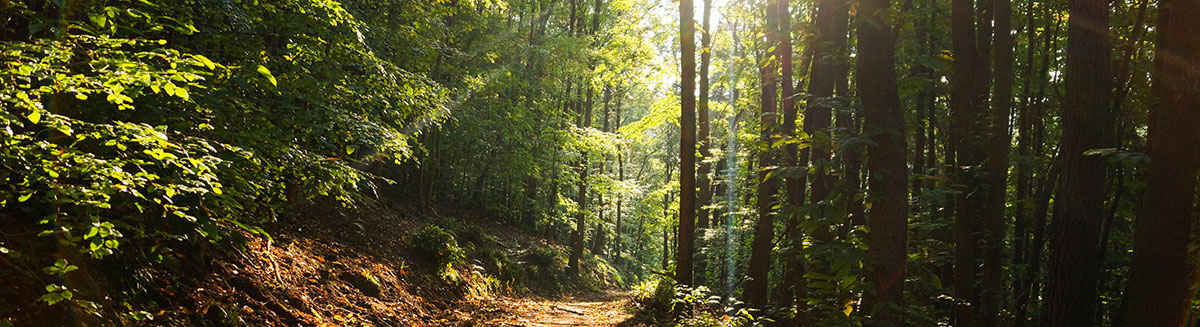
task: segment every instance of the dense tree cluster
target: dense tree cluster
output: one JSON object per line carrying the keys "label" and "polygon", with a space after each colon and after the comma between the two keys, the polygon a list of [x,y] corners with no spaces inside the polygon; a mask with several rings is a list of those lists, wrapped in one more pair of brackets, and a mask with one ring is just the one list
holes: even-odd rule
{"label": "dense tree cluster", "polygon": [[[758,104],[729,103],[760,118],[739,127],[759,133],[743,156],[757,156],[757,167],[748,167],[742,205],[755,207],[754,214],[741,219],[751,231],[742,295],[749,306],[790,325],[905,325],[1182,326],[1196,323],[1195,292],[1200,271],[1196,263],[1196,150],[1174,148],[1194,141],[1200,104],[1195,101],[1198,57],[1185,47],[1200,38],[1182,35],[1200,24],[1177,21],[1181,15],[1194,17],[1196,4],[1186,1],[1137,1],[1133,2],[965,0],[933,1],[762,0],[729,2],[724,15],[743,37],[737,47],[753,49],[753,58],[716,58],[755,63],[757,76],[743,74],[743,90],[758,94]],[[713,204],[706,198],[695,205],[681,199],[680,245],[696,226],[682,218]],[[695,284],[687,267],[689,255],[679,254],[678,283]],[[695,68],[685,43],[681,75],[687,79]],[[681,23],[689,22],[691,0],[681,0]],[[685,126],[683,152],[694,140]],[[684,119],[696,109],[683,102]]]}

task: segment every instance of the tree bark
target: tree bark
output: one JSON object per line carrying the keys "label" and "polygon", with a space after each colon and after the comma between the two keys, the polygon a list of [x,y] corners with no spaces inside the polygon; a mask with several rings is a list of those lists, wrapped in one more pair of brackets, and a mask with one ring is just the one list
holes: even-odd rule
{"label": "tree bark", "polygon": [[[751,255],[747,271],[749,279],[744,286],[744,297],[750,307],[762,309],[766,307],[768,291],[767,278],[770,267],[770,254],[773,250],[774,226],[774,214],[771,209],[778,184],[767,178],[767,169],[774,165],[772,152],[769,148],[758,153],[758,169],[757,212],[758,218],[751,247]],[[772,54],[766,54],[758,65],[761,83],[760,105],[761,109],[760,124],[760,141],[770,145],[777,130],[776,108],[777,98],[776,78],[777,66]],[[767,6],[766,21],[766,48],[773,44],[777,44],[778,36],[777,2]]]}
{"label": "tree bark", "polygon": [[681,65],[681,109],[680,124],[681,128],[680,147],[680,195],[678,244],[675,277],[678,284],[693,285],[693,261],[695,238],[696,200],[696,141],[695,56],[695,26],[692,0],[681,0],[679,8],[680,19]]}
{"label": "tree bark", "polygon": [[[803,124],[804,131],[811,137],[819,133],[828,135],[832,120],[832,109],[831,105],[834,88],[834,66],[840,45],[834,43],[840,40],[845,43],[845,37],[838,38],[834,28],[834,11],[843,10],[839,0],[821,0],[814,21],[817,36],[816,43],[809,46],[813,49],[814,60],[808,80],[808,95]],[[831,144],[828,138],[810,137],[809,160],[813,168],[810,183],[810,220],[820,223],[826,223],[827,209],[824,201],[828,199],[832,189],[830,150]],[[826,243],[833,240],[827,224],[824,228],[817,228],[812,236],[816,242]]]}
{"label": "tree bark", "polygon": [[1003,283],[1002,279],[1003,269],[1002,253],[1004,248],[1005,225],[1005,210],[1011,138],[1009,131],[1009,119],[1012,103],[1014,39],[1011,30],[1011,16],[1012,12],[1010,0],[994,0],[994,34],[993,53],[994,67],[992,76],[994,88],[990,120],[990,138],[987,148],[985,206],[983,212],[983,243],[984,253],[982,269],[982,278],[980,326],[993,327],[999,325],[1000,307]]}
{"label": "tree bark", "polygon": [[1045,293],[1046,317],[1045,326],[1095,326],[1096,298],[1100,250],[1099,245],[1100,228],[1104,213],[1103,204],[1107,195],[1105,184],[1105,157],[1084,154],[1087,150],[1112,147],[1113,116],[1111,112],[1112,78],[1110,67],[1112,51],[1108,33],[1109,15],[1108,2],[1095,0],[1071,0],[1070,6],[1065,77],[1066,96],[1062,114],[1062,131],[1063,183],[1056,210],[1060,207],[1061,216],[1052,223],[1051,254]]}
{"label": "tree bark", "polygon": [[[1025,259],[1026,264],[1018,286],[1015,302],[1016,311],[1014,319],[1014,327],[1025,327],[1030,306],[1030,300],[1038,289],[1036,277],[1041,273],[1041,259],[1045,246],[1045,226],[1050,199],[1059,182],[1058,176],[1061,165],[1056,155],[1048,178],[1041,178],[1031,189],[1037,189],[1037,193],[1033,195],[1035,201],[1030,243],[1027,248]],[[1031,109],[1031,157],[1043,158],[1045,130],[1045,106],[1046,88],[1050,84],[1049,68],[1053,59],[1052,54],[1057,47],[1057,35],[1061,25],[1061,18],[1056,18],[1049,33],[1044,33],[1043,42],[1044,48],[1036,77],[1038,83]]]}
{"label": "tree bark", "polygon": [[904,271],[906,261],[907,221],[907,180],[905,126],[900,102],[894,61],[895,39],[884,16],[889,7],[889,0],[861,0],[859,10],[866,15],[860,18],[857,27],[858,31],[857,82],[864,112],[864,130],[868,131],[875,145],[867,150],[868,186],[872,193],[872,202],[867,219],[868,232],[865,239],[872,259],[866,266],[865,273],[871,289],[864,294],[862,310],[872,315],[866,326],[900,326],[904,313],[897,309],[903,305]]}
{"label": "tree bark", "polygon": [[[1030,151],[1032,139],[1032,120],[1041,118],[1032,116],[1032,106],[1033,102],[1032,87],[1034,65],[1037,24],[1035,20],[1035,2],[1027,2],[1026,12],[1027,18],[1026,31],[1027,47],[1024,62],[1022,93],[1022,103],[1018,111],[1017,129],[1019,133],[1016,166],[1016,184],[1014,224],[1013,232],[1014,240],[1014,249],[1012,265],[1016,270],[1027,264],[1025,256],[1029,241],[1028,236],[1028,209],[1030,204],[1032,168]],[[1017,287],[1013,293],[1013,312],[1017,310],[1018,299],[1022,296],[1023,289]],[[1013,286],[1023,285],[1022,274],[1016,272]]]}
{"label": "tree bark", "polygon": [[[577,202],[579,206],[579,211],[576,216],[576,227],[572,237],[572,251],[568,263],[568,270],[573,274],[579,274],[579,261],[582,255],[584,247],[586,223],[586,219],[588,215],[588,178],[589,174],[588,163],[589,155],[587,151],[582,151],[579,166],[579,177],[577,197]],[[592,105],[594,93],[594,88],[586,83],[583,84],[587,87],[586,95],[586,99],[582,106],[583,113],[579,122],[579,128],[591,128],[592,116]]]}
{"label": "tree bark", "polygon": [[1164,0],[1159,3],[1158,33],[1152,90],[1157,105],[1151,109],[1149,129],[1149,179],[1143,202],[1143,213],[1137,220],[1135,227],[1133,260],[1130,281],[1129,321],[1131,326],[1182,326],[1185,318],[1190,285],[1187,257],[1196,205],[1197,172],[1200,167],[1200,153],[1196,150],[1200,143],[1200,95],[1194,90],[1200,78],[1195,66],[1200,60],[1200,19],[1200,0]]}
{"label": "tree bark", "polygon": [[[980,228],[978,219],[982,205],[981,191],[982,183],[978,177],[979,172],[973,168],[980,166],[982,160],[979,149],[982,145],[977,134],[983,130],[979,121],[985,117],[981,106],[986,105],[986,90],[980,84],[983,73],[979,67],[985,65],[978,44],[975,7],[972,0],[951,0],[951,27],[954,56],[951,78],[951,112],[952,118],[951,139],[954,145],[955,157],[954,167],[959,167],[954,172],[956,184],[966,186],[955,197],[954,227],[955,255],[954,287],[956,300],[954,318],[957,326],[969,327],[978,325],[979,293],[975,285],[980,270],[979,253]],[[985,94],[979,94],[982,88]]]}

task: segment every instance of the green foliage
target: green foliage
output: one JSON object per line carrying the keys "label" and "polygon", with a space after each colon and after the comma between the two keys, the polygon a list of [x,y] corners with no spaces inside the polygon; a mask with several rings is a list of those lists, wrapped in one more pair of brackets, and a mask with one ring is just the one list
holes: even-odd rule
{"label": "green foliage", "polygon": [[[5,16],[28,24],[28,35],[4,30],[15,37],[0,44],[0,214],[14,228],[56,238],[61,245],[95,260],[118,254],[130,244],[160,261],[176,242],[225,244],[236,229],[266,236],[264,231],[252,224],[269,221],[286,202],[317,196],[331,196],[350,206],[366,200],[377,179],[350,166],[410,160],[420,149],[414,138],[425,128],[439,123],[447,114],[448,91],[421,73],[407,53],[374,50],[400,38],[416,44],[441,31],[409,29],[408,22],[426,19],[410,10],[436,8],[436,4],[405,2],[390,5],[404,17],[381,17],[371,7],[377,4],[346,1],[221,2],[184,0],[166,3],[127,1],[72,2],[69,9],[54,1],[19,2],[0,9]],[[63,301],[94,307],[74,293],[72,284],[47,286],[43,301],[52,304]],[[7,245],[1,250],[12,259],[35,250]]]}
{"label": "green foliage", "polygon": [[446,269],[451,269],[454,265],[461,264],[465,258],[465,251],[459,246],[454,233],[437,225],[429,224],[413,232],[411,236],[411,243],[420,254],[434,261],[437,265],[442,266]]}
{"label": "green foliage", "polygon": [[[677,322],[679,326],[700,327],[726,327],[759,326],[770,321],[765,319],[755,317],[754,310],[742,307],[738,308],[741,304],[727,306],[723,304],[721,296],[715,295],[707,288],[703,286],[695,287],[677,287],[672,301],[673,311],[677,312],[682,316]],[[735,302],[738,300],[730,298],[727,302]]]}

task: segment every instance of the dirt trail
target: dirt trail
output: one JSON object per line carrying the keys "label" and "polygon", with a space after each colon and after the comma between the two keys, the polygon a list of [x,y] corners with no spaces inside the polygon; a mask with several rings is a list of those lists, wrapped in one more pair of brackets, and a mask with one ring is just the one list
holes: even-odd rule
{"label": "dirt trail", "polygon": [[502,300],[509,309],[505,317],[501,317],[492,321],[490,325],[496,326],[551,327],[574,326],[615,326],[632,318],[632,314],[621,309],[627,306],[631,298],[628,292],[622,291],[607,290],[594,292],[588,291],[578,293],[557,299],[537,298],[519,298]]}

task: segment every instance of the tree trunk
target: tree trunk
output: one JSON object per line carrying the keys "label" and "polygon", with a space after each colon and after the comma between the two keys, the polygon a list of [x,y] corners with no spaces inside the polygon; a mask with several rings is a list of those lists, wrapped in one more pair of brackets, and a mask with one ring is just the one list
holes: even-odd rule
{"label": "tree trunk", "polygon": [[[711,164],[706,162],[711,158],[711,150],[709,106],[709,69],[711,58],[711,35],[709,30],[711,26],[711,18],[712,0],[704,0],[703,19],[700,58],[698,112],[698,130],[697,139],[699,143],[700,159],[699,169],[697,173],[699,198],[696,205],[697,211],[697,232],[700,236],[700,248],[704,248],[703,235],[710,226],[711,213],[706,207],[710,204],[712,197],[712,184],[709,175],[711,168]],[[705,255],[699,255],[695,261],[695,285],[704,285],[707,266],[707,261]]]}
{"label": "tree trunk", "polygon": [[983,184],[978,177],[979,172],[970,168],[979,166],[981,160],[978,149],[982,147],[975,134],[983,130],[978,122],[985,117],[981,107],[986,98],[986,88],[981,98],[979,85],[982,73],[978,67],[987,63],[982,60],[976,34],[976,16],[973,0],[952,0],[951,15],[952,44],[954,56],[951,78],[951,110],[953,126],[950,130],[955,152],[955,161],[953,167],[957,167],[954,173],[956,183],[965,186],[954,198],[954,225],[955,257],[954,285],[956,301],[954,317],[957,326],[968,327],[978,325],[979,292],[975,285],[980,264],[979,241],[981,230],[978,219],[982,203],[980,188]]}
{"label": "tree trunk", "polygon": [[[839,0],[821,0],[814,22],[817,37],[811,46],[815,58],[808,81],[808,96],[803,125],[805,132],[809,135],[828,134],[832,121],[832,109],[831,105],[834,88],[834,66],[840,45],[834,44],[838,40],[845,41],[844,37],[838,38],[834,29],[834,11],[843,10]],[[828,142],[829,138],[819,138],[815,137],[810,140],[809,157],[813,174],[810,180],[810,220],[826,225],[827,207],[821,203],[829,198],[832,188],[830,149],[832,144]],[[825,243],[832,241],[832,235],[827,225],[822,228],[817,228],[812,236],[816,242]],[[825,268],[816,270],[824,272]]]}
{"label": "tree trunk", "polygon": [[[750,307],[762,309],[766,307],[768,291],[767,278],[770,267],[770,255],[773,249],[774,227],[773,199],[777,188],[777,183],[767,179],[767,169],[775,164],[769,148],[758,153],[758,171],[757,209],[758,218],[751,247],[751,255],[747,271],[749,279],[744,286],[744,297]],[[777,129],[776,108],[777,81],[776,77],[777,65],[769,52],[758,65],[762,89],[760,99],[761,112],[760,121],[760,141],[771,144]],[[768,5],[766,16],[766,49],[777,43],[778,37],[778,17],[775,13],[778,9],[779,5]]]}
{"label": "tree trunk", "polygon": [[1164,0],[1159,3],[1158,34],[1152,92],[1157,101],[1150,114],[1149,135],[1149,176],[1143,204],[1143,213],[1138,219],[1135,227],[1133,259],[1130,280],[1129,322],[1131,326],[1183,326],[1191,286],[1189,282],[1188,247],[1191,237],[1193,215],[1196,211],[1197,172],[1200,167],[1200,133],[1200,95],[1194,90],[1200,78],[1194,65],[1200,62],[1200,29],[1200,0]]}
{"label": "tree trunk", "polygon": [[[1015,303],[1016,311],[1014,319],[1014,327],[1025,327],[1030,306],[1030,300],[1038,289],[1036,277],[1040,274],[1042,253],[1045,247],[1045,224],[1051,195],[1059,183],[1058,174],[1061,164],[1057,161],[1057,154],[1050,170],[1050,177],[1041,179],[1036,184],[1040,186],[1031,186],[1031,190],[1036,189],[1037,193],[1033,195],[1035,212],[1030,242],[1026,251],[1025,262],[1025,270],[1021,276],[1021,283],[1017,288]],[[1043,33],[1043,46],[1042,57],[1036,74],[1037,88],[1031,110],[1031,157],[1043,158],[1045,128],[1045,105],[1046,87],[1050,84],[1049,75],[1049,67],[1054,58],[1052,54],[1057,47],[1057,35],[1061,25],[1061,15],[1054,20],[1050,33]]]}
{"label": "tree trunk", "polygon": [[[792,57],[793,48],[790,27],[789,1],[775,1],[776,11],[780,34],[778,47],[781,71],[779,83],[783,116],[781,131],[786,138],[796,137],[797,107],[795,103],[795,91],[792,81],[793,76]],[[787,258],[781,288],[783,294],[780,306],[796,305],[797,313],[791,322],[797,326],[805,325],[804,285],[802,280],[804,259],[799,250],[802,246],[797,215],[792,214],[787,218],[786,245],[790,250],[784,253]],[[804,180],[801,176],[793,178],[785,178],[785,190],[788,210],[796,210],[803,205]],[[787,144],[785,148],[785,153],[783,166],[794,169],[799,166],[801,161],[795,144]]]}
{"label": "tree trunk", "polygon": [[982,269],[982,278],[980,326],[993,327],[998,326],[1003,283],[1002,279],[1003,269],[1002,253],[1004,248],[1005,224],[1005,210],[1011,138],[1009,131],[1009,119],[1012,103],[1014,38],[1011,32],[1011,16],[1012,12],[1010,0],[995,0],[994,6],[995,26],[993,54],[994,64],[993,84],[995,88],[990,117],[990,141],[987,147],[985,206],[983,213],[983,235],[984,253]]}
{"label": "tree trunk", "polygon": [[[1012,267],[1019,269],[1027,264],[1025,256],[1029,241],[1028,236],[1028,210],[1030,202],[1032,169],[1030,151],[1032,139],[1032,120],[1041,118],[1032,116],[1032,106],[1033,102],[1032,87],[1035,51],[1037,25],[1034,14],[1035,10],[1035,2],[1027,2],[1026,12],[1027,18],[1026,30],[1027,40],[1027,47],[1024,62],[1022,93],[1022,103],[1019,109],[1017,127],[1019,133],[1016,166],[1016,184],[1014,224],[1013,232],[1014,240]],[[1013,312],[1017,310],[1017,299],[1021,297],[1024,290],[1018,287],[1012,293],[1013,299]],[[1015,273],[1014,286],[1023,285],[1022,274]]]}
{"label": "tree trunk", "polygon": [[[578,184],[577,202],[579,205],[579,211],[576,217],[576,228],[572,238],[572,251],[568,263],[568,269],[573,274],[579,274],[579,262],[584,248],[586,221],[589,211],[587,210],[588,204],[588,177],[589,173],[588,164],[588,152],[584,151],[581,155],[580,164],[578,169],[580,178]],[[587,86],[587,98],[582,107],[583,113],[579,128],[591,128],[592,116],[592,112],[591,108],[594,94],[594,90],[591,86]]]}
{"label": "tree trunk", "polygon": [[[619,264],[622,258],[621,255],[623,244],[622,234],[623,230],[623,224],[622,209],[624,197],[623,189],[617,192],[616,222],[614,232],[614,256],[617,264]],[[614,130],[619,130],[622,125],[622,103],[625,95],[622,93],[618,95],[615,106],[614,126]],[[618,180],[622,182],[625,180],[624,169],[624,152],[618,144]]]}
{"label": "tree trunk", "polygon": [[859,9],[866,16],[860,18],[857,27],[858,31],[857,82],[864,112],[864,130],[879,131],[870,137],[876,145],[868,149],[868,185],[873,195],[867,221],[868,230],[866,240],[872,260],[866,265],[865,274],[871,289],[864,294],[862,310],[872,315],[866,326],[897,326],[902,324],[904,314],[900,309],[903,303],[904,278],[903,273],[906,261],[907,205],[907,181],[905,128],[898,90],[894,53],[896,41],[884,16],[889,7],[889,0],[862,0]]}
{"label": "tree trunk", "polygon": [[[849,1],[838,1],[831,16],[833,39],[831,44],[835,46],[838,54],[833,64],[833,70],[834,90],[836,107],[835,127],[844,134],[843,137],[857,137],[861,130],[862,112],[855,112],[850,100],[853,95],[849,86],[849,57],[846,53],[849,28]],[[861,180],[862,152],[858,144],[848,144],[845,148],[841,149],[840,160],[842,171],[842,177],[840,195],[845,206],[846,217],[842,231],[843,237],[848,237],[849,232],[857,226],[865,224],[865,219],[863,199],[857,195],[861,190]]]}
{"label": "tree trunk", "polygon": [[680,124],[681,128],[680,147],[680,198],[678,244],[675,276],[678,284],[693,285],[693,261],[695,238],[696,200],[696,143],[695,54],[695,31],[692,0],[681,0],[679,8],[680,16],[681,67],[681,109]]}
{"label": "tree trunk", "polygon": [[1065,77],[1066,97],[1062,113],[1062,131],[1063,183],[1056,210],[1060,207],[1061,216],[1052,223],[1051,251],[1045,295],[1046,317],[1045,326],[1094,326],[1099,261],[1099,235],[1104,212],[1103,205],[1107,194],[1105,186],[1105,157],[1084,154],[1088,150],[1110,147],[1113,122],[1111,110],[1112,80],[1110,69],[1112,51],[1108,31],[1109,15],[1108,2],[1095,0],[1071,0],[1070,7]]}

